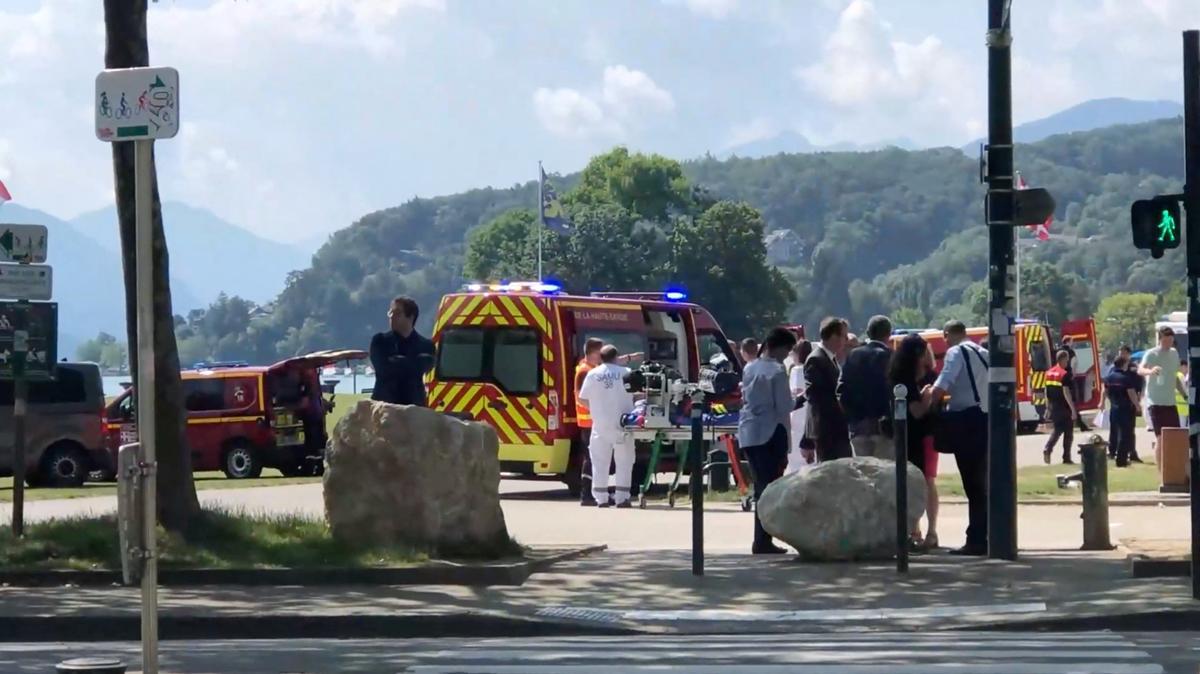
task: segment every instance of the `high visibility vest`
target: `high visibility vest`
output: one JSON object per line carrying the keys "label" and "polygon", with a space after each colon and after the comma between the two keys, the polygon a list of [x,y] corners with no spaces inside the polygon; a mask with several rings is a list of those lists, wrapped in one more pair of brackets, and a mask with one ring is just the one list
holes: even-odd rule
{"label": "high visibility vest", "polygon": [[582,428],[591,428],[592,424],[592,420],[588,409],[579,399],[578,395],[580,390],[587,375],[594,367],[582,359],[575,369],[574,389],[576,396],[576,400],[575,404],[577,425]]}
{"label": "high visibility vest", "polygon": [[[1176,390],[1176,403],[1178,412],[1181,418],[1186,418],[1189,412],[1189,405],[1187,399],[1180,391]],[[1187,382],[1182,372],[1177,373],[1177,378],[1183,385],[1186,391]]]}

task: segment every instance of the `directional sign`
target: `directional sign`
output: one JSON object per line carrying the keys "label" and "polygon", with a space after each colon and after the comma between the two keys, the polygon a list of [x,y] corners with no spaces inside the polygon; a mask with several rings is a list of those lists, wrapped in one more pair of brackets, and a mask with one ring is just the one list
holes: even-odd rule
{"label": "directional sign", "polygon": [[31,265],[7,263],[0,263],[0,298],[19,300],[49,300],[52,296],[52,268],[48,265]]}
{"label": "directional sign", "polygon": [[25,353],[25,376],[32,379],[47,379],[52,377],[57,359],[57,303],[0,302],[0,380],[13,378],[13,354],[23,349]]}
{"label": "directional sign", "polygon": [[0,262],[44,263],[47,258],[48,235],[46,226],[38,225],[0,224]]}
{"label": "directional sign", "polygon": [[157,67],[104,70],[96,77],[95,106],[96,136],[104,142],[174,138],[179,129],[179,76],[175,68]]}

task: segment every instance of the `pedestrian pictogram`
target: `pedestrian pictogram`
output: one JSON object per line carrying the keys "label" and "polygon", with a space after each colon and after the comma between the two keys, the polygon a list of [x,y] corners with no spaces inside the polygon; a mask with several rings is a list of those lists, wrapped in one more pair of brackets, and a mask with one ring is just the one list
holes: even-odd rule
{"label": "pedestrian pictogram", "polygon": [[1177,223],[1175,219],[1168,210],[1162,210],[1162,217],[1158,226],[1158,240],[1161,242],[1171,241],[1172,242],[1177,240]]}
{"label": "pedestrian pictogram", "polygon": [[1134,246],[1139,249],[1149,250],[1154,258],[1161,257],[1165,250],[1180,247],[1182,235],[1182,216],[1178,196],[1167,195],[1145,200],[1136,201],[1131,207],[1131,224]]}

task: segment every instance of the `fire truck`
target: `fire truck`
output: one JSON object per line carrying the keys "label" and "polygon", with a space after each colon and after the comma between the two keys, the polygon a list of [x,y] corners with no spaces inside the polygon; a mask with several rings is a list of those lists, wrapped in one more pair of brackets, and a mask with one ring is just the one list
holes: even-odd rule
{"label": "fire truck", "polygon": [[[1023,320],[1016,325],[1016,356],[1015,373],[1017,384],[1018,430],[1023,433],[1035,432],[1043,420],[1046,410],[1045,385],[1046,373],[1054,364],[1054,354],[1063,336],[1073,337],[1073,348],[1076,354],[1075,374],[1083,393],[1077,409],[1084,411],[1100,409],[1102,394],[1098,343],[1093,318],[1066,321],[1061,327],[1059,341],[1052,341],[1051,329],[1043,323]],[[930,346],[940,372],[947,347],[942,330],[927,330],[918,332]],[[967,329],[968,339],[987,347],[988,327],[972,327]],[[893,337],[894,347],[904,337],[901,333]]]}
{"label": "fire truck", "polygon": [[[437,348],[437,364],[427,378],[429,408],[454,416],[491,424],[500,438],[499,456],[502,473],[526,477],[546,477],[563,480],[573,495],[578,495],[583,454],[575,412],[574,369],[582,357],[584,342],[593,337],[616,346],[623,354],[643,354],[646,361],[663,364],[697,382],[702,364],[719,363],[740,374],[741,365],[725,334],[707,309],[688,302],[684,292],[674,290],[658,293],[594,293],[589,296],[568,295],[554,284],[538,282],[470,284],[460,292],[446,295],[440,303],[432,336]],[[651,448],[639,446],[633,484],[642,483]],[[673,456],[666,456],[657,464],[660,471],[673,470]]]}

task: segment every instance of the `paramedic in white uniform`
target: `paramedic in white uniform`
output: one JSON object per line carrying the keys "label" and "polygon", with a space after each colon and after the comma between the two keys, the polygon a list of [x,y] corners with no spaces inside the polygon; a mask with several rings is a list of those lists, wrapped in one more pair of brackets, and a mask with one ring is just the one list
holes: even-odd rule
{"label": "paramedic in white uniform", "polygon": [[635,460],[635,450],[632,440],[627,440],[621,425],[621,417],[633,409],[633,395],[625,390],[624,378],[631,370],[618,364],[619,356],[617,348],[610,344],[601,349],[601,364],[590,371],[585,378],[578,396],[591,412],[592,422],[589,452],[593,474],[592,489],[597,505],[602,508],[613,506],[608,493],[609,470],[610,462],[615,462],[614,487],[616,508],[630,508],[632,471]]}

